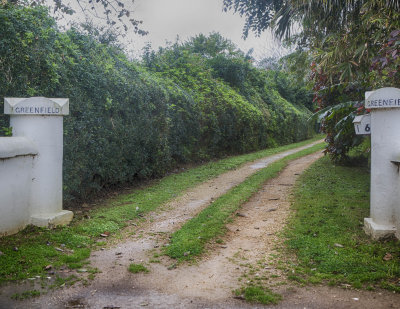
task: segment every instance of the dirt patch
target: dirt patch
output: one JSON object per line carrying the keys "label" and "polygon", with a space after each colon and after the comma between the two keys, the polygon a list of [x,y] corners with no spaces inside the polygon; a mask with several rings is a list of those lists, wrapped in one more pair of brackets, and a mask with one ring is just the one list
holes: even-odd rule
{"label": "dirt patch", "polygon": [[[175,261],[163,256],[157,256],[160,249],[168,243],[169,235],[211,202],[260,168],[298,149],[249,164],[196,187],[147,217],[141,224],[127,229],[124,234],[125,240],[111,247],[92,253],[91,263],[101,271],[87,287],[80,283],[31,300],[8,303],[6,308],[77,308],[244,308],[263,307],[245,303],[233,297],[232,290],[237,289],[249,280],[262,280],[284,296],[284,301],[275,308],[389,308],[400,301],[399,295],[385,291],[375,292],[358,291],[324,287],[301,288],[288,285],[284,273],[273,266],[278,242],[277,234],[285,225],[289,212],[291,189],[299,174],[322,154],[315,154],[293,161],[289,165],[278,177],[266,183],[262,190],[243,206],[233,222],[228,225],[228,232],[224,238],[208,247],[208,254],[194,264],[174,266]],[[151,271],[147,274],[132,274],[127,271],[130,263],[143,264]]]}

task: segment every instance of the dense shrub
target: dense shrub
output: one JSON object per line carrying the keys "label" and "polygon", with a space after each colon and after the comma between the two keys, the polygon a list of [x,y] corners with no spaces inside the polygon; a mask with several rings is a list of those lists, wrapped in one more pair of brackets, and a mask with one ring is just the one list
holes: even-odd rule
{"label": "dense shrub", "polygon": [[[184,43],[180,44],[176,43],[168,48],[162,48],[156,52],[148,50],[144,57],[144,64],[152,71],[174,80],[174,82],[191,93],[200,108],[214,105],[215,100],[218,99],[218,108],[238,101],[232,97],[226,101],[223,94],[219,92],[219,85],[223,85],[241,96],[240,109],[250,108],[258,115],[246,120],[248,124],[254,124],[254,128],[240,135],[246,141],[244,146],[237,148],[241,143],[236,143],[235,149],[225,148],[230,151],[247,151],[255,148],[296,141],[303,139],[310,135],[310,128],[307,121],[311,114],[307,107],[311,106],[312,96],[305,88],[290,84],[290,79],[283,73],[275,71],[267,71],[255,68],[251,63],[251,57],[236,49],[233,44],[216,33],[207,36],[199,35]],[[230,136],[223,136],[223,141],[229,142]],[[257,117],[261,117],[262,121],[259,123]],[[228,121],[237,121],[234,117]],[[252,143],[248,143],[249,139],[253,138]],[[218,145],[222,145],[217,137]]]}
{"label": "dense shrub", "polygon": [[[122,50],[112,44],[102,43],[94,37],[80,33],[73,29],[66,32],[59,31],[53,19],[49,17],[45,8],[30,8],[7,5],[0,6],[0,97],[19,97],[38,96],[70,98],[70,115],[64,118],[64,192],[66,201],[89,198],[101,188],[131,182],[137,179],[156,177],[160,176],[177,164],[255,150],[277,143],[286,143],[306,138],[310,132],[305,122],[309,113],[300,107],[296,107],[282,97],[267,73],[255,69],[235,50],[236,57],[228,54],[222,55],[217,51],[228,46],[232,51],[232,45],[220,44],[225,41],[205,42],[209,45],[197,44],[196,48],[203,51],[214,50],[213,56],[176,45],[159,53],[149,52],[144,59],[145,65],[129,60]],[[0,115],[0,128],[8,125],[6,116]]]}
{"label": "dense shrub", "polygon": [[147,55],[146,64],[158,77],[170,79],[192,97],[200,114],[199,118],[201,131],[196,152],[207,158],[228,154],[237,153],[259,149],[266,146],[267,142],[266,130],[268,125],[261,111],[246,100],[229,86],[221,80],[213,78],[212,70],[207,64],[204,57],[176,45],[168,49],[162,50],[157,54]]}

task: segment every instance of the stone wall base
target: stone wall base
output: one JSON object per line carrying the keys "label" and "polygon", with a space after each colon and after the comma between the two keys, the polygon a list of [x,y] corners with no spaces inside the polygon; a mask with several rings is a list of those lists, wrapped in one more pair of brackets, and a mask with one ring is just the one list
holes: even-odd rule
{"label": "stone wall base", "polygon": [[31,218],[30,223],[33,225],[43,227],[48,227],[62,225],[66,225],[70,223],[73,217],[73,212],[65,210],[63,210],[59,212],[54,214],[46,214],[32,215]]}
{"label": "stone wall base", "polygon": [[364,230],[367,235],[371,236],[372,239],[377,240],[384,239],[392,236],[395,235],[396,231],[396,227],[393,225],[383,225],[373,222],[372,218],[364,218]]}

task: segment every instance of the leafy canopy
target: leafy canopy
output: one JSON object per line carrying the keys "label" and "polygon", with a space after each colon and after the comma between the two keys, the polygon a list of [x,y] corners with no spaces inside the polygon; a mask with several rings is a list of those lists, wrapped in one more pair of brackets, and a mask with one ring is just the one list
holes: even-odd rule
{"label": "leafy canopy", "polygon": [[[64,191],[65,202],[91,199],[102,189],[164,175],[178,164],[208,160],[213,158],[256,150],[279,144],[305,139],[311,133],[307,122],[310,112],[300,103],[292,101],[291,92],[281,93],[277,84],[284,83],[284,77],[274,79],[274,73],[254,68],[246,56],[227,40],[216,34],[207,37],[199,36],[183,44],[178,44],[156,52],[148,51],[142,63],[130,60],[122,50],[113,44],[73,28],[65,32],[59,30],[54,19],[48,16],[48,8],[11,5],[0,5],[0,81],[0,98],[38,96],[71,98],[70,115],[64,119]],[[0,114],[0,128],[9,126],[7,115]],[[0,99],[0,111],[4,104]],[[11,130],[6,127],[5,134]]]}
{"label": "leafy canopy", "polygon": [[[365,91],[391,86],[400,87],[400,2],[396,0],[363,0],[359,1],[351,0],[286,0],[282,1],[266,0],[224,0],[225,8],[233,10],[246,17],[246,24],[244,30],[246,36],[249,30],[259,33],[267,28],[273,29],[278,37],[295,42],[309,54],[309,75],[311,79],[314,93],[314,101],[318,104],[319,109],[329,108],[324,110],[323,127],[328,136],[329,145],[328,150],[337,160],[346,159],[348,150],[359,143],[360,139],[355,137],[354,132],[349,126],[358,108],[362,105]],[[345,108],[341,111],[328,107],[339,105]],[[364,112],[360,108],[357,112]],[[348,105],[352,106],[349,112]]]}
{"label": "leafy canopy", "polygon": [[140,35],[145,35],[148,33],[141,28],[142,21],[133,17],[133,6],[136,0],[70,0],[66,1],[56,0],[2,0],[1,5],[31,6],[29,7],[42,6],[48,6],[56,18],[71,23],[66,16],[76,14],[85,16],[86,22],[90,24],[93,20],[97,21],[106,26],[108,30],[112,28],[113,32],[123,35],[129,31],[132,31]]}

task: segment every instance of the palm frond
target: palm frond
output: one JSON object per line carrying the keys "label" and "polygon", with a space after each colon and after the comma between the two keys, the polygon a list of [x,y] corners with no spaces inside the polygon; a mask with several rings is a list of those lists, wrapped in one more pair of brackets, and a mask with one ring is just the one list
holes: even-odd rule
{"label": "palm frond", "polygon": [[340,111],[347,110],[350,108],[354,108],[359,106],[361,102],[357,101],[347,101],[349,102],[344,102],[333,106],[329,106],[318,111],[311,116],[308,120],[309,121],[316,121],[314,120],[320,121],[325,118],[331,115],[332,116],[337,113],[336,112]]}

